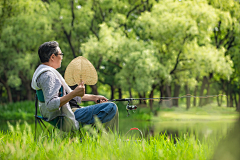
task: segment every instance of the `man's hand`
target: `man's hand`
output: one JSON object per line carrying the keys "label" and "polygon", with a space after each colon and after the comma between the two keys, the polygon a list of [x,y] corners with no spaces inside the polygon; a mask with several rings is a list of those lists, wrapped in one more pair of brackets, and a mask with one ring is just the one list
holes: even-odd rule
{"label": "man's hand", "polygon": [[81,82],[74,90],[73,92],[75,93],[75,96],[83,97],[85,93],[85,89],[84,82]]}
{"label": "man's hand", "polygon": [[95,101],[94,99],[95,103],[100,103],[107,102],[109,100],[103,96],[99,95],[96,95],[95,97]]}

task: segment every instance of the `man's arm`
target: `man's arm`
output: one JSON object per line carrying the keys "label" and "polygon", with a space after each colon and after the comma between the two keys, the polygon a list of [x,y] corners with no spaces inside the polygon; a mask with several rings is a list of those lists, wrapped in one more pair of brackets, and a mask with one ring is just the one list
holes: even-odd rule
{"label": "man's arm", "polygon": [[109,100],[103,96],[99,95],[96,95],[86,94],[82,97],[82,101],[94,101],[96,104],[99,99],[100,101],[100,103],[105,102],[107,102]]}
{"label": "man's arm", "polygon": [[81,97],[84,96],[85,92],[85,87],[83,83],[80,84],[80,85],[76,87],[73,91],[66,95],[60,98],[60,103],[59,108],[61,107],[72,99],[77,96]]}

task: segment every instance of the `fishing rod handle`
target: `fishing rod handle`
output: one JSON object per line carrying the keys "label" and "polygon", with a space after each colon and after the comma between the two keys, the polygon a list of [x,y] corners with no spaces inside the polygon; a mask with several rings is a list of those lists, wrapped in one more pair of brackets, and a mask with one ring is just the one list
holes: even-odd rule
{"label": "fishing rod handle", "polygon": [[[97,103],[100,103],[100,100],[97,100]],[[115,100],[107,100],[111,102]]]}
{"label": "fishing rod handle", "polygon": [[[108,100],[109,102],[118,101],[131,101],[133,99],[129,98],[124,98],[126,99],[118,99]],[[97,103],[100,103],[100,100],[97,100]]]}

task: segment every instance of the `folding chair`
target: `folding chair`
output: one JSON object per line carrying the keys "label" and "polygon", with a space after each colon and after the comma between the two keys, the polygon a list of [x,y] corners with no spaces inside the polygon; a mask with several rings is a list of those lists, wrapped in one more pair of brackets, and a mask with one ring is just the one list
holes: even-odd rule
{"label": "folding chair", "polygon": [[[65,116],[59,116],[54,119],[49,121],[48,119],[38,115],[38,101],[43,102],[44,102],[44,97],[42,91],[43,90],[38,90],[36,91],[35,102],[35,141],[36,139],[37,129],[37,125],[38,123],[41,128],[43,132],[44,131],[44,127],[49,133],[51,133],[48,129],[44,123],[45,122],[46,122],[52,125],[53,127],[54,125],[54,129],[52,130],[55,130],[55,128],[61,129],[59,130],[62,131],[63,117]],[[61,86],[60,91],[60,95],[58,96],[62,97],[63,89]]]}

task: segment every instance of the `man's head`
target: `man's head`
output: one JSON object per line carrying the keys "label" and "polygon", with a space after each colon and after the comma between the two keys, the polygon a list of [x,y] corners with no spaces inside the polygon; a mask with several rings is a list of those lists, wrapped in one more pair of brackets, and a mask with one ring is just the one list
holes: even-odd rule
{"label": "man's head", "polygon": [[41,45],[38,50],[38,53],[40,60],[42,63],[49,62],[49,60],[52,54],[56,54],[54,55],[58,54],[58,50],[59,46],[58,42],[54,41],[49,41],[51,42],[46,42]]}
{"label": "man's head", "polygon": [[46,42],[41,45],[38,50],[38,54],[41,62],[42,63],[46,64],[55,68],[59,68],[61,66],[62,56],[64,54],[62,54],[60,49],[59,46],[58,42],[54,41],[49,41],[51,42]]}

